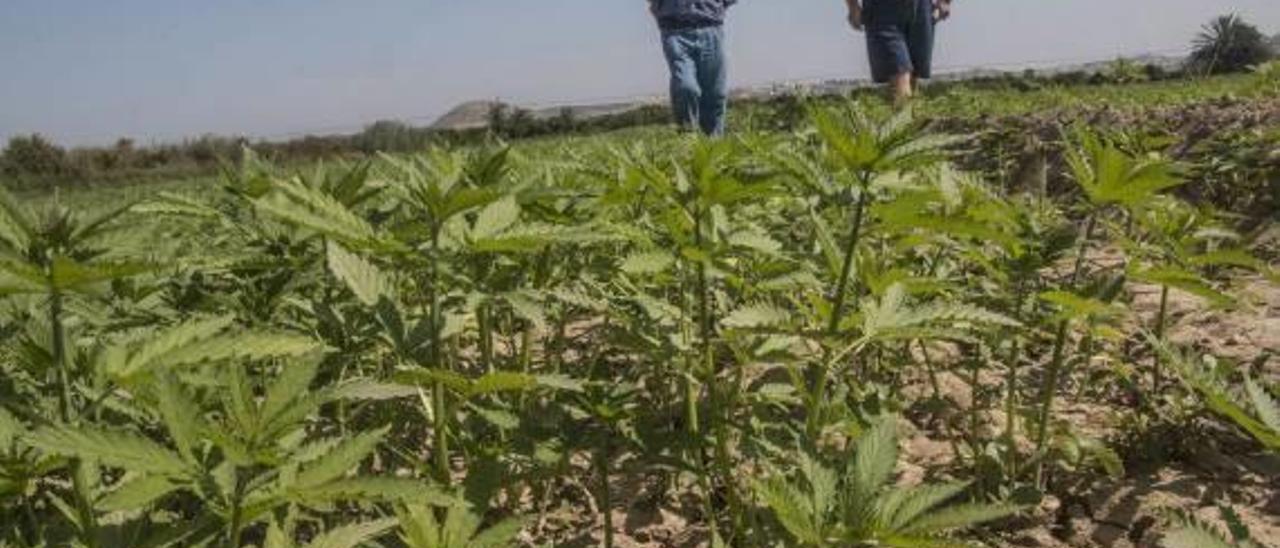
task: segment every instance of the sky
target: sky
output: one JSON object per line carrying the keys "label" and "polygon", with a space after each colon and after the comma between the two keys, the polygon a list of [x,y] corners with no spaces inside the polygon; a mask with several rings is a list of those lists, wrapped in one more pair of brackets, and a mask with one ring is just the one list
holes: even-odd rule
{"label": "sky", "polygon": [[[655,26],[639,0],[0,0],[0,139],[37,131],[65,145],[105,144],[125,135],[142,143],[168,142],[207,133],[279,139],[305,134],[351,132],[378,119],[398,119],[424,125],[462,101],[493,98],[533,106],[661,94],[666,88],[666,76]],[[1270,34],[1280,32],[1280,0],[956,0],[954,18],[941,28],[935,62],[941,67],[1004,67],[1033,62],[1079,62],[1152,52],[1183,52],[1202,24],[1219,13],[1238,12]],[[727,22],[733,86],[782,80],[867,77],[864,43],[844,23],[844,0],[741,0]]]}

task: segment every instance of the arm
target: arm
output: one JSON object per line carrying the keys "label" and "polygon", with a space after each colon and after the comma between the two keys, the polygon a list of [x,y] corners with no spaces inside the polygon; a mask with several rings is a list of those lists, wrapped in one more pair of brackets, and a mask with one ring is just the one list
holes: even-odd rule
{"label": "arm", "polygon": [[860,0],[845,0],[848,7],[848,21],[851,27],[856,31],[863,31],[863,23],[862,8]]}

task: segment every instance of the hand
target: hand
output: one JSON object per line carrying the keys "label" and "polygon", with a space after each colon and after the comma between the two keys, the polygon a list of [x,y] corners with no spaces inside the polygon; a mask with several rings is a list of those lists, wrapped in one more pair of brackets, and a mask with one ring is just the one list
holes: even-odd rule
{"label": "hand", "polygon": [[859,8],[851,7],[848,17],[848,22],[852,29],[858,32],[862,32],[864,29],[864,24],[862,14],[862,10]]}
{"label": "hand", "polygon": [[951,0],[934,0],[933,15],[934,21],[937,22],[943,21],[949,18],[951,14]]}

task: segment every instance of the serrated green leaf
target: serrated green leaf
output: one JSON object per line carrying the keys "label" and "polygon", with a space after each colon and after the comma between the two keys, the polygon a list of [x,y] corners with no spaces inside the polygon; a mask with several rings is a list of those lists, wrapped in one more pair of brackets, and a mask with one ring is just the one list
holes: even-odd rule
{"label": "serrated green leaf", "polygon": [[438,506],[450,506],[460,504],[460,500],[420,480],[390,477],[358,477],[331,481],[319,486],[296,489],[292,491],[291,499],[304,503],[314,503],[358,500],[431,504]]}
{"label": "serrated green leaf", "polygon": [[319,486],[342,477],[372,453],[385,437],[390,427],[384,427],[379,429],[358,434],[344,440],[322,457],[300,470],[296,479],[297,487],[303,489]]}
{"label": "serrated green leaf", "polygon": [[379,401],[415,397],[419,394],[419,387],[382,383],[368,379],[357,379],[341,384],[333,390],[333,399],[364,401]]}
{"label": "serrated green leaf", "polygon": [[473,238],[478,239],[495,236],[512,227],[518,222],[521,212],[521,208],[513,196],[505,196],[488,204],[480,211],[472,231]]}
{"label": "serrated green leaf", "polygon": [[543,305],[537,295],[530,292],[511,292],[503,295],[503,299],[511,306],[517,317],[532,323],[535,329],[542,331],[547,329],[546,313]]}
{"label": "serrated green leaf", "polygon": [[379,537],[396,525],[396,519],[388,518],[375,521],[347,525],[325,532],[314,539],[306,546],[310,548],[354,548]]}
{"label": "serrated green leaf", "polygon": [[781,478],[772,478],[755,484],[755,491],[765,504],[771,508],[782,527],[802,544],[813,545],[820,545],[825,541],[823,532],[815,521],[816,517],[806,511],[805,494]]}
{"label": "serrated green leaf", "polygon": [[131,480],[115,489],[97,502],[97,508],[105,512],[128,511],[148,507],[155,503],[164,497],[180,489],[182,485],[164,476],[142,476]]}
{"label": "serrated green leaf", "polygon": [[279,333],[266,333],[244,332],[221,335],[176,350],[164,356],[162,360],[163,365],[171,368],[206,363],[214,363],[228,361],[250,361],[303,356],[317,351],[323,348],[321,344],[309,337]]}
{"label": "serrated green leaf", "polygon": [[624,273],[635,275],[648,275],[666,272],[675,264],[675,258],[669,253],[657,251],[649,252],[634,253],[623,260],[619,267]]}
{"label": "serrated green leaf", "polygon": [[1023,509],[1019,506],[1008,504],[961,504],[947,507],[920,518],[903,529],[903,533],[914,534],[935,534],[957,529],[965,528],[1015,515]]}
{"label": "serrated green leaf", "polygon": [[27,265],[10,261],[0,261],[0,296],[5,295],[39,294],[49,292],[47,282],[39,272]]}
{"label": "serrated green leaf", "polygon": [[1151,284],[1170,287],[1205,299],[1215,306],[1226,306],[1235,302],[1232,297],[1213,288],[1208,281],[1196,274],[1185,270],[1171,267],[1161,267],[1134,271],[1129,274],[1133,279]]}
{"label": "serrated green leaf", "polygon": [[8,411],[0,406],[0,452],[2,452],[11,446],[25,430],[22,424]]}
{"label": "serrated green leaf", "polygon": [[851,471],[852,488],[857,496],[871,498],[887,483],[897,463],[897,457],[899,453],[897,431],[897,426],[893,418],[880,418],[857,441],[854,461]]}
{"label": "serrated green leaf", "polygon": [[82,459],[135,472],[177,477],[185,476],[189,471],[188,466],[179,455],[151,440],[132,433],[86,428],[74,428],[63,426],[47,426],[39,429],[25,437],[26,442],[48,453]]}
{"label": "serrated green leaf", "polygon": [[732,329],[756,329],[781,326],[789,323],[791,315],[787,310],[767,304],[761,303],[744,306],[732,312],[721,321],[724,327]]}
{"label": "serrated green leaf", "polygon": [[511,372],[498,371],[486,374],[472,381],[466,392],[469,397],[474,397],[505,392],[515,392],[527,390],[537,385],[537,379],[530,375]]}
{"label": "serrated green leaf", "polygon": [[514,414],[504,410],[491,408],[478,405],[472,405],[471,408],[481,419],[493,426],[501,430],[509,431],[517,429],[520,424],[520,418]]}
{"label": "serrated green leaf", "polygon": [[128,359],[114,361],[115,368],[109,372],[122,377],[126,377],[156,366],[166,356],[189,346],[211,338],[226,330],[233,322],[232,316],[222,316],[203,320],[194,321],[169,329],[160,335],[147,340],[127,354]]}
{"label": "serrated green leaf", "polygon": [[1245,390],[1250,399],[1254,411],[1265,425],[1278,435],[1280,435],[1280,404],[1261,386],[1250,377],[1245,378]]}
{"label": "serrated green leaf", "polygon": [[375,306],[381,298],[392,295],[392,285],[378,268],[371,263],[345,249],[336,243],[330,242],[327,246],[327,262],[330,272],[347,287],[352,291],[359,301],[367,306]]}
{"label": "serrated green leaf", "polygon": [[524,520],[517,518],[508,518],[491,526],[470,539],[466,546],[470,548],[503,548],[515,545],[518,535],[524,526]]}
{"label": "serrated green leaf", "polygon": [[0,188],[0,241],[7,245],[11,250],[17,253],[22,253],[27,250],[33,237],[33,221],[30,214],[30,209],[19,204],[17,200],[5,188]]}
{"label": "serrated green leaf", "polygon": [[135,276],[156,270],[157,266],[148,263],[138,262],[122,262],[89,264],[81,263],[62,257],[56,257],[50,266],[50,280],[53,287],[60,290],[71,291],[80,290],[92,285],[114,280]]}

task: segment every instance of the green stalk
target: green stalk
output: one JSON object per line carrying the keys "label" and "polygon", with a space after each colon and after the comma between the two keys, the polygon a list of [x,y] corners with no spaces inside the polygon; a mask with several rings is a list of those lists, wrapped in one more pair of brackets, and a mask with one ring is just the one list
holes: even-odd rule
{"label": "green stalk", "polygon": [[481,364],[486,373],[490,373],[494,372],[493,338],[492,333],[491,308],[488,303],[479,305],[477,312],[477,320],[480,336],[479,342],[481,357]]}
{"label": "green stalk", "polygon": [[[705,261],[700,261],[696,268],[699,317],[699,339],[701,350],[702,369],[707,377],[706,382],[711,411],[710,424],[715,443],[717,473],[721,478],[724,487],[733,501],[733,486],[729,483],[732,479],[727,460],[726,436],[723,427],[724,417],[720,416],[728,411],[721,408],[720,393],[718,385],[718,373],[713,342],[714,330],[709,277]],[[701,210],[697,210],[695,222],[695,245],[699,250],[704,248],[705,213]],[[706,502],[713,513],[709,514],[710,525],[714,530],[716,523],[711,493],[708,489]]]}
{"label": "green stalk", "polygon": [[[53,361],[58,376],[59,392],[59,418],[64,425],[71,425],[75,416],[72,398],[72,383],[65,331],[64,312],[64,297],[60,290],[54,289],[50,295],[49,319],[51,332]],[[84,463],[78,459],[72,459],[69,463],[77,511],[81,522],[83,539],[90,548],[97,546],[97,524],[91,501],[87,499],[88,488],[84,483],[80,468]],[[48,282],[53,285],[52,278]]]}
{"label": "green stalk", "polygon": [[[446,387],[442,381],[435,381],[432,388],[433,424],[435,436],[434,458],[435,472],[442,485],[449,486],[451,482],[448,436],[448,411]],[[441,316],[439,262],[439,242],[440,226],[435,226],[432,233],[430,265],[430,273],[431,281],[429,290],[431,331],[432,335],[430,356],[432,361],[430,367],[437,368],[444,367],[441,349],[441,333],[442,325]]]}
{"label": "green stalk", "polygon": [[[684,398],[685,427],[688,441],[697,444],[701,439],[701,433],[698,408],[699,392],[695,375],[697,368],[697,358],[690,352],[684,355],[685,367],[685,373],[682,377],[682,383]],[[693,335],[686,317],[690,315],[692,306],[688,297],[686,272],[681,271],[682,282],[680,298],[682,315],[681,331],[683,341],[686,347],[692,347]],[[693,454],[691,458],[697,463],[701,463],[701,449],[693,445]]]}
{"label": "green stalk", "polygon": [[979,429],[980,419],[979,396],[981,361],[981,350],[975,347],[974,354],[970,358],[970,369],[971,403],[969,411],[969,428],[968,437],[971,450],[976,457],[980,451]]}
{"label": "green stalk", "polygon": [[[1005,403],[1006,429],[1004,436],[1006,448],[1006,473],[1012,488],[1018,465],[1018,454],[1016,442],[1017,424],[1017,393],[1018,371],[1022,348],[1020,339],[1016,331],[1011,331],[1011,346],[1007,366]],[[1024,280],[1019,279],[1016,290],[1015,303],[1013,318],[1020,321],[1024,295]]]}
{"label": "green stalk", "polygon": [[[833,297],[830,317],[827,328],[827,336],[835,336],[839,331],[839,325],[846,299],[846,294],[850,292],[852,270],[856,257],[856,251],[860,239],[869,185],[869,174],[864,174],[861,178],[859,195],[854,214],[854,219],[849,240],[846,246],[844,260],[836,291]],[[829,375],[829,364],[819,364],[810,400],[806,431],[810,440],[817,440],[822,420],[822,405],[826,392],[826,386]],[[856,285],[852,292],[855,305],[857,298]]]}
{"label": "green stalk", "polygon": [[[1058,324],[1052,355],[1045,383],[1042,388],[1038,418],[1038,432],[1036,438],[1036,453],[1042,456],[1048,440],[1049,420],[1065,360],[1066,342],[1071,320],[1063,318]],[[1096,225],[1096,215],[1090,214],[1083,237],[1078,248],[1078,254],[1069,285],[1073,289],[1077,284],[1085,262],[1090,240]],[[1037,465],[1037,484],[1041,484],[1043,477],[1044,462],[1042,458]]]}
{"label": "green stalk", "polygon": [[70,424],[72,416],[71,380],[67,355],[65,335],[65,328],[63,320],[63,294],[55,289],[51,294],[49,316],[52,338],[52,347],[54,365],[57,372],[59,388],[59,417],[64,424]]}
{"label": "green stalk", "polygon": [[[935,363],[932,359],[927,347],[921,339],[916,340],[921,351],[934,395],[935,401],[942,402],[943,398],[942,392],[937,374],[937,367]],[[963,459],[963,455],[952,431],[951,425],[946,420],[942,420],[942,427],[946,435],[954,459],[959,462]]]}
{"label": "green stalk", "polygon": [[[845,251],[845,256],[836,292],[833,298],[831,316],[828,323],[828,333],[833,335],[838,332],[840,321],[851,281],[852,268],[856,258],[856,250],[860,239],[868,191],[866,180],[869,176],[864,176],[854,214],[854,219],[849,239]],[[856,305],[857,296],[855,290],[853,298]]]}
{"label": "green stalk", "polygon": [[242,546],[241,542],[242,530],[244,525],[243,520],[243,503],[245,494],[246,482],[238,467],[234,472],[236,476],[234,489],[232,495],[232,504],[230,520],[228,526],[228,548],[238,548]]}
{"label": "green stalk", "polygon": [[[1170,288],[1166,285],[1162,286],[1160,302],[1155,329],[1155,339],[1164,343],[1167,318],[1167,313]],[[1163,382],[1163,371],[1162,373],[1163,359],[1159,351],[1154,353],[1153,386],[1153,396],[1158,398]]]}

